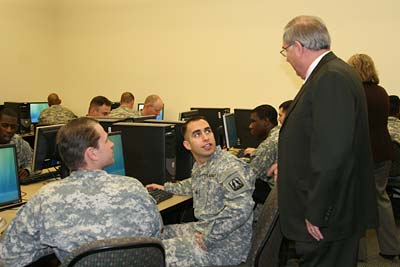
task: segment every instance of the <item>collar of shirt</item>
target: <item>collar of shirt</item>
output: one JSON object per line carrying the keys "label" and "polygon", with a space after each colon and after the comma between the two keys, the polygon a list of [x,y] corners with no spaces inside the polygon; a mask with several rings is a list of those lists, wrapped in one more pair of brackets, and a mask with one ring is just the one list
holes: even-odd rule
{"label": "collar of shirt", "polygon": [[321,60],[327,53],[332,52],[330,51],[326,51],[326,52],[322,54],[313,61],[309,67],[306,73],[306,77],[304,81],[304,83],[305,83],[311,74],[312,72],[316,67]]}

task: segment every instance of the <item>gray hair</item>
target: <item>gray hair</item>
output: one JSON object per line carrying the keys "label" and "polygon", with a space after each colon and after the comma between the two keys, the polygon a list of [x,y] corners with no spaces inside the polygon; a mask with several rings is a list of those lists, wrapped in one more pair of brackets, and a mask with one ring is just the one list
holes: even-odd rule
{"label": "gray hair", "polygon": [[330,44],[331,42],[329,33],[326,26],[321,19],[315,16],[303,16],[294,17],[285,27],[283,37],[283,42],[288,45],[292,45],[296,41],[300,42],[302,45],[308,49],[316,51],[323,49],[330,49]]}

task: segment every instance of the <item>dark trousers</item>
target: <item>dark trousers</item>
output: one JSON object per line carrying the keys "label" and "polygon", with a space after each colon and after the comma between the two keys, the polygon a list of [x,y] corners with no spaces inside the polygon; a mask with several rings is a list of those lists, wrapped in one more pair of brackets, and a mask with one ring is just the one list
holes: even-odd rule
{"label": "dark trousers", "polygon": [[360,234],[355,234],[349,238],[337,241],[327,242],[323,240],[322,241],[300,242],[296,241],[296,253],[300,256],[299,267],[313,267],[317,266],[322,267],[350,267],[357,266],[357,257]]}

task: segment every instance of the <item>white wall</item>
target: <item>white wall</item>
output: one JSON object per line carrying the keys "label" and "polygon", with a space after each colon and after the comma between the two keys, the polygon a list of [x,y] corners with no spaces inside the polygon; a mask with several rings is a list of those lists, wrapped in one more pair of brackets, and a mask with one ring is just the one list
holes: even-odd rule
{"label": "white wall", "polygon": [[[272,2],[265,0],[76,0],[41,1],[14,0],[6,1],[0,0],[0,10],[14,2],[21,3],[15,11],[16,15],[29,11],[28,20],[21,22],[13,17],[6,18],[6,22],[11,24],[13,32],[24,33],[29,42],[24,42],[18,50],[8,56],[8,63],[17,62],[32,45],[40,46],[28,55],[36,59],[28,64],[18,66],[13,69],[0,65],[0,73],[7,77],[7,83],[0,79],[0,87],[14,90],[3,95],[5,100],[32,100],[45,99],[50,91],[58,92],[66,105],[80,115],[85,115],[90,98],[96,95],[104,95],[117,102],[122,91],[128,90],[133,92],[138,102],[142,102],[148,94],[157,93],[163,98],[166,106],[166,119],[176,119],[179,111],[187,110],[192,106],[252,108],[260,104],[267,103],[277,106],[283,101],[294,97],[302,82],[280,54],[282,30],[286,23],[293,17],[300,14],[318,15],[326,22],[332,38],[332,48],[336,54],[346,60],[354,53],[366,53],[374,57],[381,79],[381,83],[390,94],[400,94],[399,81],[394,62],[399,62],[400,56],[396,50],[400,38],[397,32],[400,25],[400,16],[396,16],[396,11],[400,10],[400,2],[395,0],[384,0],[379,2],[368,0],[357,0],[350,2],[342,0],[325,2],[317,0]],[[9,40],[11,46],[17,45],[19,38]],[[1,46],[0,55],[8,55]],[[50,41],[43,43],[43,35]],[[26,34],[27,30],[36,34]],[[33,86],[37,92],[31,92]]]}

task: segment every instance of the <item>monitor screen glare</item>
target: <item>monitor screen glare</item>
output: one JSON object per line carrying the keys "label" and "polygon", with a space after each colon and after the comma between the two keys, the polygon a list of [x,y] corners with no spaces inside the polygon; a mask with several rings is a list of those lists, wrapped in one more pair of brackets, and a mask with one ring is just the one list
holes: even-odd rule
{"label": "monitor screen glare", "polygon": [[114,163],[108,167],[104,168],[104,170],[111,174],[124,175],[125,175],[124,159],[122,141],[121,132],[111,132],[113,133],[109,133],[108,137],[114,144],[113,150],[114,152]]}
{"label": "monitor screen glare", "polygon": [[49,107],[47,102],[42,102],[44,103],[30,103],[30,110],[31,122],[34,123],[38,123],[39,121],[40,113],[45,109]]}
{"label": "monitor screen glare", "polygon": [[15,145],[7,145],[5,146],[0,146],[0,206],[19,201],[20,199],[20,192],[18,179],[16,159]]}

